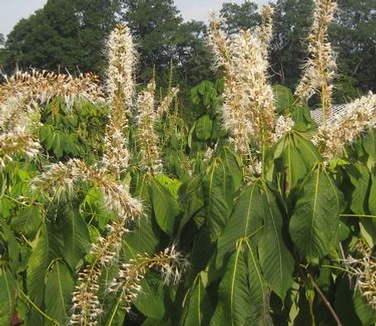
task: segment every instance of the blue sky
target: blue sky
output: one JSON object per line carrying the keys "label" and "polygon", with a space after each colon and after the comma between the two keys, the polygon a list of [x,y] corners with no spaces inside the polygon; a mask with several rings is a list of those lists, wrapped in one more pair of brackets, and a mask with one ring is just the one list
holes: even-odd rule
{"label": "blue sky", "polygon": [[[27,18],[36,10],[42,8],[47,1],[45,0],[1,0],[0,21],[0,33],[7,35],[12,29],[15,24],[22,18]],[[209,16],[209,10],[212,9],[219,12],[223,2],[229,2],[230,0],[225,1],[221,0],[175,0],[175,4],[182,14],[183,18],[187,20],[192,19],[206,21]],[[269,2],[269,0],[254,0],[252,1],[258,4],[265,4]],[[240,4],[244,2],[243,0],[235,0],[230,2],[232,2]]]}

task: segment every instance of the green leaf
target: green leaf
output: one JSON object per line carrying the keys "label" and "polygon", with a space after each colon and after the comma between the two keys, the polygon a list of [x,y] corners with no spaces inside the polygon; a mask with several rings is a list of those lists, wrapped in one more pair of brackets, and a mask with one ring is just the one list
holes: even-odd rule
{"label": "green leaf", "polygon": [[19,265],[20,264],[19,259],[20,261],[19,252],[19,248],[16,237],[8,225],[0,219],[0,247],[1,257],[7,261],[12,272],[16,273]]}
{"label": "green leaf", "polygon": [[235,154],[231,148],[227,146],[223,146],[220,150],[219,155],[220,158],[227,171],[228,174],[232,176],[235,191],[238,190],[239,186],[240,186],[243,179],[243,173],[240,162],[239,157]]}
{"label": "green leaf", "polygon": [[361,164],[352,164],[345,167],[345,171],[346,171],[350,179],[350,181],[353,187],[351,194],[351,198],[350,207],[354,214],[359,214],[361,215],[366,214],[367,204],[367,198],[369,187],[370,178],[370,174],[367,167]]}
{"label": "green leaf", "polygon": [[183,309],[185,309],[184,318],[180,324],[186,326],[209,325],[211,314],[212,316],[213,308],[210,299],[204,285],[203,278],[203,272],[201,272],[197,277],[193,285],[187,294],[187,297],[183,304]]}
{"label": "green leaf", "polygon": [[213,123],[209,116],[210,115],[205,115],[203,116],[197,120],[195,128],[195,133],[196,137],[200,140],[207,140],[210,138],[212,131],[212,127]]}
{"label": "green leaf", "polygon": [[294,243],[300,251],[309,261],[316,258],[320,258],[326,255],[337,244],[341,195],[336,188],[332,179],[327,173],[321,164],[316,169],[311,172],[304,181],[291,218],[289,228],[291,237]]}
{"label": "green leaf", "polygon": [[63,149],[62,144],[61,137],[64,137],[64,133],[63,135],[62,132],[58,131],[54,134],[54,141],[52,146],[52,150],[54,154],[58,159],[62,158],[63,154]]}
{"label": "green leaf", "polygon": [[1,304],[0,305],[0,325],[12,325],[11,321],[13,316],[15,312],[15,307],[17,295],[17,283],[10,271],[9,271],[4,265],[0,267],[0,300]]}
{"label": "green leaf", "polygon": [[273,86],[274,96],[274,97],[276,104],[276,109],[279,114],[283,114],[290,109],[293,105],[295,100],[292,91],[288,88],[284,86],[278,84]]}
{"label": "green leaf", "polygon": [[276,165],[278,172],[285,176],[284,185],[285,192],[287,195],[294,189],[301,184],[301,182],[309,171],[313,168],[314,164],[321,161],[321,158],[317,150],[313,144],[298,133],[293,131],[284,136],[280,142],[276,147],[274,153],[274,158],[276,161]]}
{"label": "green leaf", "polygon": [[45,301],[45,310],[48,315],[55,320],[59,322],[60,325],[66,324],[68,317],[68,312],[67,308],[71,301],[71,297],[74,287],[74,280],[71,275],[68,268],[61,260],[57,260],[52,266],[46,276]]}
{"label": "green leaf", "polygon": [[215,158],[209,168],[203,180],[203,184],[205,204],[207,211],[207,223],[213,239],[217,239],[220,234],[227,223],[233,208],[234,190],[234,181],[232,177],[228,172],[225,165],[222,162],[220,158]]}
{"label": "green leaf", "polygon": [[370,213],[371,214],[376,216],[376,177],[373,175],[372,174],[371,180],[371,184],[369,196],[368,202],[368,206]]}
{"label": "green leaf", "polygon": [[370,170],[375,166],[376,162],[376,132],[374,128],[370,128],[366,134],[362,137],[362,142],[364,150],[368,155],[367,162],[367,166]]}
{"label": "green leaf", "polygon": [[219,285],[218,302],[214,315],[211,321],[211,325],[231,325],[231,326],[255,324],[260,325],[260,321],[268,319],[268,292],[266,288],[256,256],[253,252],[247,240],[243,240],[238,243],[236,251],[231,256],[226,267],[225,273]]}
{"label": "green leaf", "polygon": [[182,185],[179,189],[179,202],[181,206],[183,211],[183,215],[181,221],[180,219],[178,234],[180,235],[184,228],[187,223],[201,210],[204,205],[202,183],[202,175],[198,174],[191,178],[187,179]]}
{"label": "green leaf", "polygon": [[145,276],[145,279],[141,283],[142,290],[134,302],[134,304],[137,308],[143,315],[151,318],[157,320],[162,320],[166,312],[166,307],[164,303],[164,299],[165,293],[163,283],[158,275],[151,273]]}
{"label": "green leaf", "polygon": [[126,249],[127,257],[130,258],[130,257],[135,258],[137,254],[153,254],[160,244],[160,239],[162,235],[162,231],[158,227],[153,224],[151,217],[147,215],[140,218],[138,222],[134,224],[132,228],[132,232],[126,236]]}
{"label": "green leaf", "polygon": [[46,226],[42,225],[40,232],[36,239],[36,244],[34,249],[30,257],[27,270],[27,287],[29,295],[36,305],[41,306],[44,296],[44,288],[45,274],[47,270],[50,263],[49,254],[50,250],[50,246],[48,234]]}
{"label": "green leaf", "polygon": [[273,193],[264,184],[263,201],[263,205],[265,209],[264,218],[264,227],[261,234],[258,246],[258,250],[260,262],[264,277],[271,287],[274,292],[280,297],[283,302],[287,291],[291,286],[293,282],[292,276],[294,269],[294,259],[284,243],[282,225],[282,216]]}
{"label": "green leaf", "polygon": [[174,198],[177,198],[178,196],[178,191],[181,184],[181,181],[176,179],[172,179],[167,176],[168,175],[161,174],[157,176],[156,175],[156,180],[161,184],[172,194]]}
{"label": "green leaf", "polygon": [[65,260],[73,270],[76,270],[77,265],[80,260],[82,260],[90,248],[90,236],[88,228],[86,222],[82,218],[75,210],[70,204],[66,204],[62,209],[57,219],[57,227],[61,230],[63,243],[64,247],[63,254]]}
{"label": "green leaf", "polygon": [[21,232],[29,238],[34,238],[37,232],[42,221],[42,209],[41,205],[35,204],[36,205],[27,206],[22,209],[19,213],[12,218],[11,222],[11,226],[16,232]]}
{"label": "green leaf", "polygon": [[373,309],[369,303],[367,303],[365,299],[358,290],[355,290],[353,294],[353,301],[355,310],[358,317],[361,321],[363,326],[364,325],[375,325],[376,321],[376,314],[374,309]]}
{"label": "green leaf", "polygon": [[242,190],[236,203],[235,204],[233,212],[217,242],[216,266],[219,268],[223,265],[225,258],[235,250],[237,241],[242,238],[251,238],[261,230],[264,213],[264,208],[265,209],[261,193],[261,189],[259,183],[252,183]]}
{"label": "green leaf", "polygon": [[154,214],[157,222],[160,228],[169,235],[172,235],[174,228],[176,217],[180,213],[180,209],[178,204],[176,200],[166,188],[159,182],[153,178],[149,178],[150,191],[150,197]]}

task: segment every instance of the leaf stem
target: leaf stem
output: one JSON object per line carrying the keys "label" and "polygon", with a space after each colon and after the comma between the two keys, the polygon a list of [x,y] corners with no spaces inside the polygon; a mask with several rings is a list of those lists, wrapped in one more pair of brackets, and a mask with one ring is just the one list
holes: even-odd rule
{"label": "leaf stem", "polygon": [[59,324],[56,320],[49,316],[38,307],[29,297],[20,287],[19,289],[20,293],[24,296],[27,301],[33,306],[36,311],[51,322],[56,326],[60,326],[60,322]]}
{"label": "leaf stem", "polygon": [[333,317],[335,320],[337,324],[337,326],[343,326],[338,316],[328,300],[318,285],[316,284],[311,275],[308,275],[309,278],[314,288],[322,299],[325,304]]}
{"label": "leaf stem", "polygon": [[375,218],[376,220],[376,215],[362,214],[341,214],[338,216],[343,217],[360,217],[371,218]]}

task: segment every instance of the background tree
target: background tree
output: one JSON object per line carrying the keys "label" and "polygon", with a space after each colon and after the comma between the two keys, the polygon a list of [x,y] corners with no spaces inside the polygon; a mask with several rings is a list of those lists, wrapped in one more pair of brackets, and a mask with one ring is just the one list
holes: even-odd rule
{"label": "background tree", "polygon": [[332,25],[331,32],[333,45],[338,53],[338,60],[339,77],[342,82],[342,87],[346,87],[343,92],[355,96],[354,92],[348,93],[352,86],[363,92],[367,90],[376,90],[376,64],[375,60],[376,48],[376,2],[373,0],[355,1],[347,0],[338,0],[338,9],[335,16],[335,24]]}
{"label": "background tree", "polygon": [[270,60],[273,82],[281,84],[290,87],[295,86],[299,79],[301,74],[301,67],[306,57],[306,48],[308,32],[311,25],[311,21],[313,6],[313,0],[277,0],[274,6],[274,15],[273,26],[274,34],[271,44]]}
{"label": "background tree", "polygon": [[[181,15],[172,0],[126,0],[122,2],[122,18],[130,28],[135,39],[138,45],[139,59],[139,81],[144,82],[150,79],[155,71],[157,81],[167,81],[171,66],[177,71],[175,76],[178,80],[193,84],[190,78],[189,67],[194,67],[196,63],[202,62],[197,66],[208,73],[207,63],[205,58],[209,57],[205,50],[203,38],[206,32],[205,26],[200,22],[193,22],[184,23]],[[201,73],[199,77],[206,77],[206,75]],[[202,60],[205,62],[205,69]]]}
{"label": "background tree", "polygon": [[103,47],[105,39],[115,24],[114,14],[117,8],[117,1],[96,0],[92,1],[82,0],[49,0],[43,9],[37,11],[27,19],[22,19],[14,28],[8,36],[6,47],[7,57],[5,66],[9,69],[16,64],[21,68],[32,66],[47,70],[67,69],[71,72],[76,71],[101,73],[103,65]]}
{"label": "background tree", "polygon": [[240,30],[254,29],[260,22],[261,17],[258,11],[258,5],[251,1],[246,0],[243,4],[238,4],[230,2],[223,3],[220,12],[220,16],[223,20],[223,30],[229,35],[237,33]]}

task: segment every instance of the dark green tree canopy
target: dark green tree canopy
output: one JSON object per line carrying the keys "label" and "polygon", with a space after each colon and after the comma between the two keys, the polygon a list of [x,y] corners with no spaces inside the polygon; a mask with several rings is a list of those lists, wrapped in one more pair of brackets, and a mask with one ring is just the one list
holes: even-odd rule
{"label": "dark green tree canopy", "polygon": [[306,57],[306,51],[307,39],[312,20],[313,0],[277,0],[274,5],[273,36],[271,44],[271,54],[270,58],[273,81],[277,83],[282,84],[289,87],[293,87],[297,82],[300,76],[301,71],[301,67]]}
{"label": "dark green tree canopy", "polygon": [[85,72],[92,71],[100,74],[103,68],[104,42],[115,24],[115,13],[118,8],[117,1],[91,0],[49,0],[43,9],[37,11],[27,19],[22,19],[14,28],[8,36],[6,47],[7,57],[5,66],[9,69],[16,64],[21,68],[32,66],[48,70],[67,69],[71,72],[78,71]]}
{"label": "dark green tree canopy", "polygon": [[362,91],[371,90],[376,91],[376,64],[375,60],[376,48],[376,1],[372,0],[355,1],[347,0],[338,0],[338,9],[335,16],[335,24],[332,25],[331,31],[334,48],[338,53],[338,66],[340,74],[349,77],[353,80],[354,86]]}
{"label": "dark green tree canopy", "polygon": [[260,15],[258,12],[258,5],[251,1],[246,0],[242,4],[238,4],[230,2],[224,2],[220,11],[220,16],[224,21],[223,28],[226,32],[229,35],[237,33],[240,30],[244,30],[253,29],[259,24],[260,20]]}
{"label": "dark green tree canopy", "polygon": [[206,32],[206,27],[203,23],[193,21],[185,23],[180,13],[172,0],[126,0],[122,2],[122,20],[129,26],[138,45],[137,49],[140,57],[139,70],[139,80],[144,82],[152,77],[155,71],[157,80],[162,81],[168,80],[168,75],[171,67],[175,68],[175,75],[177,82],[181,82],[190,84],[195,83],[194,79],[197,80],[197,76],[192,76],[198,67],[201,72],[200,77],[207,77],[210,72],[207,63],[209,55],[204,45],[204,39]]}

